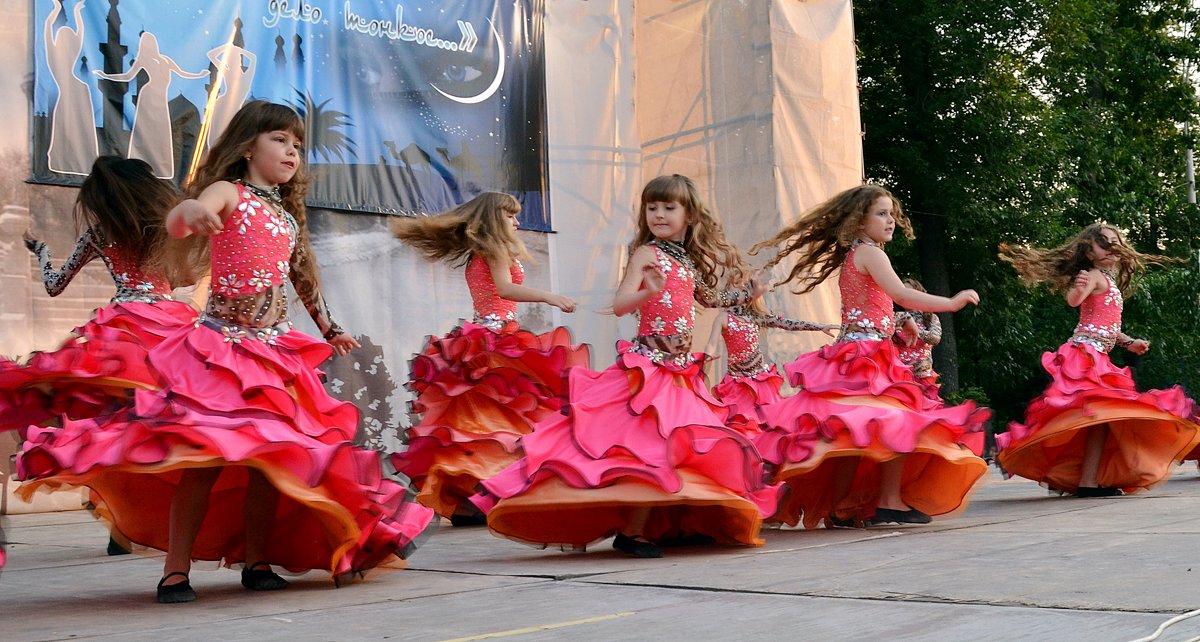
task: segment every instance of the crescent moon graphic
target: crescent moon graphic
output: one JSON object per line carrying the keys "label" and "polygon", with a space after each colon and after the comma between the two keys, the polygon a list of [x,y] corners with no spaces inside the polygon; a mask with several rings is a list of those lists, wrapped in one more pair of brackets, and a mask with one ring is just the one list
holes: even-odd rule
{"label": "crescent moon graphic", "polygon": [[493,21],[489,19],[490,28],[496,42],[499,64],[495,77],[489,86],[482,92],[476,95],[463,97],[450,94],[430,82],[430,86],[443,96],[453,101],[464,104],[476,104],[484,101],[491,97],[498,89],[503,78],[505,67],[505,57],[501,42],[501,38],[494,25]]}

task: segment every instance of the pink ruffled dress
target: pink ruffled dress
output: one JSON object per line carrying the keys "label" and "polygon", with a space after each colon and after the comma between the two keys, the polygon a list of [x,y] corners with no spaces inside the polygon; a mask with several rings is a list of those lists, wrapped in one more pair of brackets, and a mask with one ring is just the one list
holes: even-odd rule
{"label": "pink ruffled dress", "polygon": [[[112,526],[135,543],[166,551],[170,504],[185,468],[220,467],[224,469],[212,490],[208,512],[195,543],[193,559],[240,563],[244,560],[244,501],[250,468],[261,472],[280,492],[263,561],[292,570],[326,569],[335,575],[371,568],[393,555],[406,555],[433,520],[432,511],[406,499],[407,487],[383,476],[379,454],[352,446],[359,415],[355,406],[331,398],[323,388],[317,366],[333,354],[329,344],[293,330],[287,320],[287,300],[282,281],[288,277],[298,228],[289,214],[272,211],[247,187],[238,184],[240,203],[211,242],[213,276],[207,310],[149,352],[149,362],[164,383],[161,391],[136,390],[132,404],[106,419],[65,420],[62,429],[32,428],[17,462],[22,494],[70,485],[89,486],[100,499]],[[339,332],[319,294],[304,302],[326,336]]]}
{"label": "pink ruffled dress", "polygon": [[[765,460],[777,466],[775,478],[790,487],[787,501],[775,519],[793,525],[802,522],[806,528],[814,528],[827,516],[864,521],[873,516],[878,505],[880,484],[879,464],[904,455],[906,463],[901,483],[901,497],[908,505],[930,515],[944,515],[965,507],[971,490],[986,471],[988,465],[978,456],[982,448],[984,423],[991,413],[969,403],[949,408],[925,395],[925,387],[914,378],[911,368],[901,362],[891,338],[893,331],[893,301],[872,278],[856,269],[853,260],[862,243],[855,243],[842,266],[839,281],[842,304],[843,333],[836,343],[802,355],[784,368],[793,386],[802,388],[794,395],[764,408],[765,428],[756,443]],[[841,462],[850,457],[857,463],[849,494],[835,504],[834,483]]]}
{"label": "pink ruffled dress", "polygon": [[27,240],[26,245],[38,257],[46,290],[52,296],[57,296],[88,262],[98,258],[104,262],[117,288],[110,304],[97,310],[90,321],[74,330],[74,335],[54,351],[34,352],[24,364],[0,360],[0,429],[23,430],[29,426],[54,423],[63,417],[76,419],[92,417],[112,411],[127,401],[133,389],[158,389],[158,377],[147,361],[147,352],[171,334],[194,321],[196,310],[187,304],[170,299],[171,288],[164,275],[143,269],[129,250],[103,241],[95,231],[88,229],[81,236],[72,254],[58,271],[53,268],[46,244]]}
{"label": "pink ruffled dress", "polygon": [[722,329],[722,337],[726,347],[728,363],[727,374],[712,390],[713,396],[728,408],[728,424],[750,434],[757,434],[762,418],[759,408],[780,401],[783,381],[774,364],[767,364],[760,349],[760,328],[770,327],[793,331],[806,331],[821,330],[822,326],[805,321],[789,319],[774,315],[759,314],[741,307],[727,309],[727,323]]}
{"label": "pink ruffled dress", "polygon": [[[479,482],[490,478],[521,457],[519,438],[533,430],[534,425],[559,413],[566,395],[566,372],[572,368],[589,366],[589,351],[587,345],[572,345],[569,331],[561,326],[539,336],[520,328],[516,321],[516,302],[500,298],[486,260],[476,255],[467,263],[466,278],[473,300],[475,317],[443,338],[431,338],[424,351],[412,360],[410,387],[417,395],[411,410],[422,414],[420,422],[408,429],[408,450],[390,456],[397,469],[409,476],[420,491],[416,500],[447,517],[459,512],[474,512],[474,506],[465,501],[479,491]],[[513,284],[524,283],[524,269],[518,260],[509,267]]]}
{"label": "pink ruffled dress", "polygon": [[726,409],[708,392],[701,375],[702,356],[689,353],[694,317],[693,297],[708,305],[733,305],[744,302],[749,293],[720,293],[696,288],[694,269],[683,248],[675,244],[651,243],[667,281],[663,290],[640,307],[639,335],[634,342],[619,342],[617,363],[601,372],[578,368],[569,372],[569,396],[564,413],[545,420],[523,439],[524,457],[482,485],[485,491],[471,500],[488,514],[488,525],[497,535],[532,544],[582,547],[627,529],[632,515],[648,508],[648,517],[640,534],[653,541],[700,534],[728,544],[761,545],[758,533],[763,517],[776,512],[781,488],[764,484],[763,463],[747,437],[725,425]]}
{"label": "pink ruffled dress", "polygon": [[1109,286],[1106,291],[1088,296],[1080,305],[1080,320],[1071,338],[1054,352],[1043,353],[1041,362],[1053,380],[1043,393],[1028,405],[1024,423],[1010,423],[1008,432],[996,435],[999,462],[1009,475],[1019,475],[1064,492],[1075,492],[1079,485],[1088,427],[1107,424],[1110,430],[1097,471],[1097,484],[1130,492],[1153,486],[1169,477],[1173,464],[1187,456],[1200,440],[1200,429],[1194,421],[1195,405],[1178,385],[1165,390],[1137,391],[1128,368],[1116,368],[1107,356],[1120,336],[1123,296],[1112,277],[1105,274]]}

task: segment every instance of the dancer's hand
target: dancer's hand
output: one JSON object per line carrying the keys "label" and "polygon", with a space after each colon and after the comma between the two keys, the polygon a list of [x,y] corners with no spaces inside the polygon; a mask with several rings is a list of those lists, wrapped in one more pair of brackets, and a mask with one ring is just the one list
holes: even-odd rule
{"label": "dancer's hand", "polygon": [[1138,355],[1144,355],[1150,348],[1150,341],[1143,339],[1136,339],[1126,347],[1127,350]]}
{"label": "dancer's hand", "polygon": [[211,211],[198,201],[194,200],[188,200],[179,204],[176,208],[182,211],[183,221],[191,233],[201,236],[209,236],[219,233],[223,228],[223,222],[218,214]]}
{"label": "dancer's hand", "polygon": [[820,331],[827,335],[831,337],[836,338],[838,330],[842,329],[840,324],[821,324]]}
{"label": "dancer's hand", "polygon": [[332,337],[328,342],[333,349],[336,355],[343,356],[347,354],[353,349],[361,347],[360,343],[352,336],[346,332]]}
{"label": "dancer's hand", "polygon": [[558,308],[564,312],[571,313],[575,311],[576,307],[576,302],[572,299],[563,295],[553,294],[548,298],[547,303],[550,305]]}
{"label": "dancer's hand", "polygon": [[967,289],[959,292],[952,297],[953,307],[952,311],[956,311],[960,310],[968,304],[978,305],[980,298],[977,292],[972,289]]}
{"label": "dancer's hand", "polygon": [[909,315],[901,327],[905,345],[911,347],[915,345],[919,338],[919,329],[914,318]]}
{"label": "dancer's hand", "polygon": [[1072,282],[1072,288],[1082,290],[1087,289],[1091,282],[1091,278],[1090,273],[1086,270],[1080,270]]}
{"label": "dancer's hand", "polygon": [[652,263],[644,266],[642,270],[643,283],[644,288],[656,294],[664,288],[666,283],[666,277],[660,266],[656,263]]}

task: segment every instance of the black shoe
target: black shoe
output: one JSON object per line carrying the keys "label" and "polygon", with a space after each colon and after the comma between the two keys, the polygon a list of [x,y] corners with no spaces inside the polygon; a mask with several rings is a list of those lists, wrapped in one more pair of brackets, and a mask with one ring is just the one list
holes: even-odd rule
{"label": "black shoe", "polygon": [[657,545],[663,547],[676,547],[695,546],[710,545],[716,542],[715,538],[704,534],[695,533],[695,534],[684,535],[660,540]]}
{"label": "black shoe", "polygon": [[451,515],[450,520],[453,527],[487,526],[487,519],[483,513],[469,515],[455,514]]}
{"label": "black shoe", "polygon": [[1120,496],[1124,494],[1121,489],[1113,487],[1081,487],[1077,488],[1075,496],[1081,498],[1088,498],[1109,497]]}
{"label": "black shoe", "polygon": [[[169,603],[183,603],[193,601],[197,599],[196,594],[192,588],[187,574],[182,572],[173,572],[163,577],[157,585],[157,593],[156,598],[158,603],[168,604]],[[184,581],[174,584],[169,585],[163,584],[166,580],[175,576],[181,576],[185,578]]]}
{"label": "black shoe", "polygon": [[106,551],[108,556],[128,555],[132,551],[127,549],[110,536]]}
{"label": "black shoe", "polygon": [[833,514],[831,514],[825,519],[826,529],[850,529],[858,527],[858,525],[853,518],[840,518]]}
{"label": "black shoe", "polygon": [[247,589],[255,591],[271,591],[284,589],[288,587],[289,583],[271,570],[270,564],[264,562],[258,562],[241,569],[241,583]]}
{"label": "black shoe", "polygon": [[905,511],[883,508],[877,508],[875,514],[867,523],[873,526],[891,523],[904,524],[927,524],[931,522],[930,516],[916,509],[911,508]]}
{"label": "black shoe", "polygon": [[638,539],[621,534],[617,534],[613,544],[614,549],[621,551],[640,558],[661,558],[662,554],[656,545],[650,542]]}

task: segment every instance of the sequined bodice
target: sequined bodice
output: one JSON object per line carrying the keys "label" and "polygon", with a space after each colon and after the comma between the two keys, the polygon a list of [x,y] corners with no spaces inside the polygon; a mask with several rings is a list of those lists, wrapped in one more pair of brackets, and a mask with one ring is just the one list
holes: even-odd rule
{"label": "sequined bodice", "polygon": [[117,287],[117,291],[113,298],[113,302],[143,301],[148,302],[169,298],[172,290],[165,274],[144,271],[138,264],[130,252],[111,243],[100,248],[101,257],[108,269]]}
{"label": "sequined bodice", "polygon": [[[496,329],[516,319],[517,302],[500,298],[487,261],[481,256],[476,255],[471,258],[466,267],[465,277],[472,299],[475,317],[474,321],[478,324]],[[513,284],[523,284],[525,275],[521,261],[514,260],[510,266],[510,276]]]}
{"label": "sequined bodice", "polygon": [[854,259],[857,252],[865,243],[857,240],[842,265],[839,280],[839,287],[842,303],[842,334],[837,341],[877,341],[890,338],[893,330],[893,300],[870,276],[859,271],[855,266]]}
{"label": "sequined bodice", "polygon": [[279,325],[287,320],[287,302],[284,288],[290,269],[289,261],[296,242],[298,230],[295,220],[285,212],[276,213],[243,185],[235,184],[239,194],[239,204],[228,217],[221,232],[211,236],[212,277],[209,302],[205,314],[236,325],[257,328]]}
{"label": "sequined bodice", "polygon": [[666,278],[666,283],[660,292],[643,303],[638,310],[639,318],[638,335],[670,335],[687,334],[690,340],[695,317],[695,307],[693,302],[695,286],[695,278],[693,270],[688,266],[672,258],[661,247],[653,246],[658,263]]}
{"label": "sequined bodice", "polygon": [[1071,338],[1071,342],[1088,344],[1103,352],[1108,352],[1113,348],[1120,335],[1123,304],[1123,295],[1111,276],[1102,272],[1108,284],[1107,290],[1086,297],[1080,305],[1080,319]]}
{"label": "sequined bodice", "polygon": [[739,316],[730,311],[727,315],[727,321],[725,326],[722,330],[722,337],[725,343],[728,356],[729,368],[732,374],[736,371],[740,371],[741,364],[757,363],[761,364],[762,358],[759,344],[760,340],[760,327],[757,323]]}
{"label": "sequined bodice", "polygon": [[[918,336],[914,344],[910,347],[901,341],[898,346],[898,356],[901,362],[911,367],[915,375],[919,377],[926,377],[933,374],[932,345],[922,337],[928,334],[930,329],[925,324],[924,315],[917,313],[908,315],[917,324]],[[903,339],[903,335],[898,327],[896,327],[897,336]]]}

